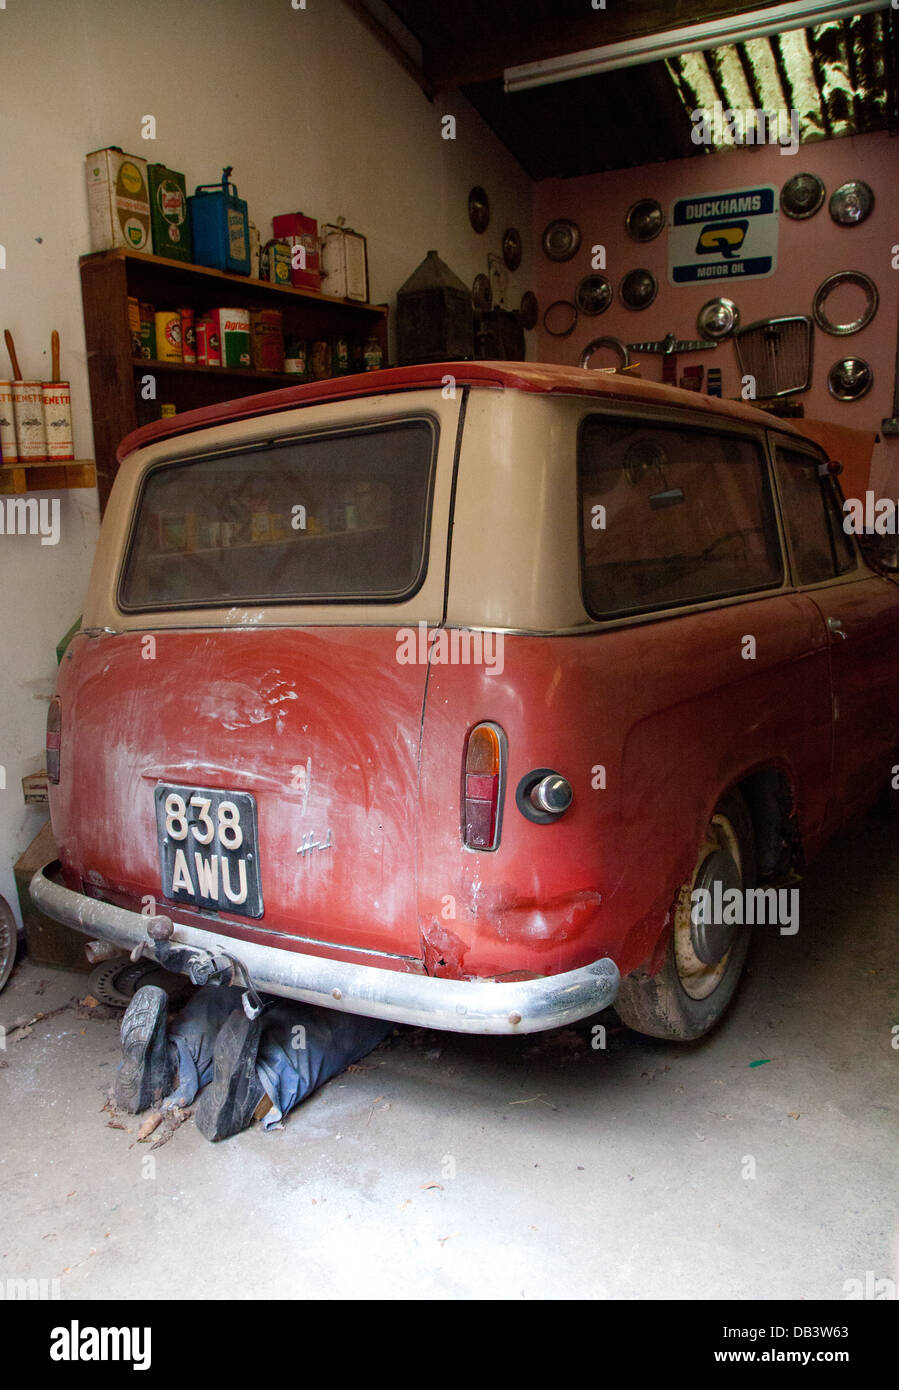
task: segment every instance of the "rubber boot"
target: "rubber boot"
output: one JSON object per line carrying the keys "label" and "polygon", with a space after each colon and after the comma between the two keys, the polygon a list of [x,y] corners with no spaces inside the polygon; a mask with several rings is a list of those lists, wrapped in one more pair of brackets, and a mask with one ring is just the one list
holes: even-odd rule
{"label": "rubber boot", "polygon": [[115,1103],[120,1110],[134,1114],[149,1108],[160,1101],[171,1091],[175,1073],[172,1048],[166,1035],[168,1000],[166,992],[158,986],[146,985],[136,991],[125,1012],[121,1027],[123,1058],[116,1075],[114,1090]]}
{"label": "rubber boot", "polygon": [[229,1015],[219,1032],[214,1047],[214,1074],[212,1082],[202,1092],[194,1117],[196,1126],[208,1140],[214,1141],[233,1136],[248,1127],[265,1091],[257,1077],[256,1064],[264,1013],[251,1021],[240,1007]]}

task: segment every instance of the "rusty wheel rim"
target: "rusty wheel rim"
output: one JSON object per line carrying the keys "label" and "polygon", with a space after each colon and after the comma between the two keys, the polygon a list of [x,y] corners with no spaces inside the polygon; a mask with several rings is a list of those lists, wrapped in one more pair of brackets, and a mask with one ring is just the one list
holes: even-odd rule
{"label": "rusty wheel rim", "polygon": [[733,946],[716,962],[708,965],[697,955],[693,940],[692,895],[701,868],[710,854],[723,851],[734,860],[742,876],[742,860],[738,837],[730,820],[722,814],[715,814],[710,822],[691,877],[679,890],[674,906],[674,956],[679,981],[686,994],[692,999],[703,1000],[709,997],[719,985],[726,971],[733,950]]}

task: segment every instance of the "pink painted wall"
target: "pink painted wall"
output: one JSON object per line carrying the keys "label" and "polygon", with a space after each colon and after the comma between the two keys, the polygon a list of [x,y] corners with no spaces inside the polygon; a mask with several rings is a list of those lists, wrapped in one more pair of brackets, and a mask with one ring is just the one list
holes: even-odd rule
{"label": "pink painted wall", "polygon": [[[899,243],[899,143],[883,133],[806,145],[793,157],[771,147],[745,148],[714,155],[575,179],[543,181],[535,189],[535,230],[538,246],[545,225],[555,217],[571,217],[582,230],[581,248],[572,261],[556,265],[538,251],[538,295],[541,317],[536,333],[536,360],[576,364],[583,347],[596,336],[609,335],[629,342],[662,338],[671,330],[680,338],[697,338],[696,319],[700,307],[715,294],[730,294],[740,309],[742,324],[785,314],[809,314],[819,282],[834,271],[856,269],[871,275],[880,293],[880,307],[873,321],[861,332],[841,339],[814,328],[812,388],[802,396],[806,415],[863,430],[879,430],[881,418],[891,415],[899,306],[899,270],[891,268],[892,247]],[[848,229],[834,224],[825,206],[804,222],[780,216],[778,270],[771,276],[733,285],[672,286],[668,281],[667,230],[645,246],[630,240],[623,226],[627,209],[640,197],[658,198],[668,218],[675,198],[765,184],[780,188],[795,172],[818,173],[830,193],[849,178],[865,178],[875,193],[875,207],[866,222]],[[597,243],[606,246],[606,273],[616,289],[615,301],[600,317],[581,317],[570,338],[554,338],[542,330],[542,311],[555,299],[572,299],[580,279],[591,271],[591,247]],[[863,400],[849,404],[838,402],[827,392],[826,375],[833,362],[849,353],[867,359],[874,371],[874,387]],[[637,266],[651,270],[660,282],[657,298],[649,308],[635,313],[622,306],[616,290],[626,273]],[[677,376],[690,363],[721,367],[724,396],[739,396],[740,377],[734,346],[728,341],[713,351],[680,356]],[[899,498],[899,438],[876,445],[870,482],[880,491]],[[860,290],[833,293],[828,302],[829,313],[854,317],[861,303]],[[661,357],[643,355],[640,373],[646,379],[661,380]],[[615,356],[602,352],[593,357],[592,366],[612,365]]]}

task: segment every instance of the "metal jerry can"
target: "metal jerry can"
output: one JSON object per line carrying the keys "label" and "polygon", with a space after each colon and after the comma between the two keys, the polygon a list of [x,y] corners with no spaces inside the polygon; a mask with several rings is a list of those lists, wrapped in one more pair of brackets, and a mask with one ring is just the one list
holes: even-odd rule
{"label": "metal jerry can", "polygon": [[341,216],[335,224],[326,224],[322,230],[322,275],[325,291],[333,296],[365,302],[368,298],[368,274],[366,237],[343,225],[344,220]]}
{"label": "metal jerry can", "polygon": [[148,180],[154,254],[161,256],[189,262],[192,255],[185,180],[184,175],[158,163],[148,165]]}
{"label": "metal jerry can", "polygon": [[317,291],[321,290],[320,248],[317,220],[306,216],[300,212],[275,215],[272,220],[273,237],[287,242],[291,252],[291,283],[294,288],[309,288]]}
{"label": "metal jerry can", "polygon": [[223,170],[221,185],[198,186],[193,196],[188,200],[195,263],[233,273],[250,275],[249,225],[247,203],[238,197],[236,186],[230,183],[231,165]]}

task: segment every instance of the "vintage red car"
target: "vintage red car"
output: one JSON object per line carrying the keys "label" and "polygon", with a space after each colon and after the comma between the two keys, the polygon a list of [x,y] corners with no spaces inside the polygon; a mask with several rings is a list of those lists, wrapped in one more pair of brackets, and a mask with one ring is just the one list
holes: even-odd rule
{"label": "vintage red car", "polygon": [[392,370],[299,386],[160,421],[127,438],[102,531],[81,630],[66,651],[48,721],[49,799],[60,864],[36,875],[31,893],[47,914],[203,981],[246,983],[250,1008],[257,990],[433,1028],[486,1033],[532,1032],[587,1017],[614,1003],[625,1022],[651,1035],[691,1039],[713,1027],[729,1004],[745,960],[751,928],[695,904],[790,883],[832,832],[877,796],[899,754],[899,585],[867,561],[843,524],[842,499],[828,458],[790,424],[753,408],[603,372],[542,365],[456,362]]}

